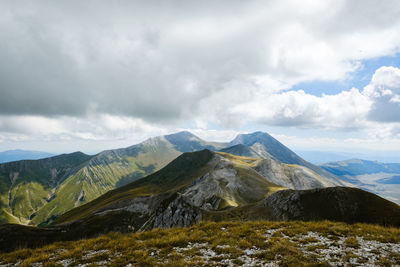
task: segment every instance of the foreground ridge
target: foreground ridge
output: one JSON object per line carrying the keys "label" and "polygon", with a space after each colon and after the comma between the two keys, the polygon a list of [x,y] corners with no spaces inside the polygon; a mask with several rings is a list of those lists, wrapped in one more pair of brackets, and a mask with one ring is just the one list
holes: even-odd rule
{"label": "foreground ridge", "polygon": [[127,234],[113,233],[93,239],[82,240],[74,242],[61,242],[39,249],[25,249],[6,254],[0,254],[0,265],[11,265],[20,264],[24,266],[38,266],[51,263],[66,266],[84,265],[93,264],[103,266],[111,265],[124,266],[181,266],[185,265],[194,266],[229,266],[244,265],[251,266],[265,264],[269,266],[307,266],[318,263],[318,266],[339,266],[356,265],[371,266],[382,265],[387,266],[400,264],[400,228],[387,228],[375,225],[335,223],[327,221],[315,222],[294,221],[296,222],[252,222],[240,223],[228,222],[214,223],[206,222],[188,228],[156,229],[146,232]]}

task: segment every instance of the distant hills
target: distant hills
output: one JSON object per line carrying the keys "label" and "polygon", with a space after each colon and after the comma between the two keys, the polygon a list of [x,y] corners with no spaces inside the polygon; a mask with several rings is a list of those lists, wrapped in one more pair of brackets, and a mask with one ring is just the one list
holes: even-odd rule
{"label": "distant hills", "polygon": [[0,152],[0,163],[10,162],[14,161],[25,160],[32,160],[45,158],[50,157],[55,155],[53,154],[39,151],[21,150],[8,150],[6,151]]}
{"label": "distant hills", "polygon": [[373,161],[357,159],[351,159],[342,161],[332,162],[320,165],[320,167],[361,188],[375,193],[398,203],[400,203],[400,163],[382,163],[377,161]]}
{"label": "distant hills", "polygon": [[179,133],[151,138],[139,144],[124,148],[104,151],[96,155],[90,156],[79,152],[38,160],[26,160],[9,163],[0,164],[0,224],[9,222],[36,225],[45,225],[50,223],[63,213],[97,198],[110,190],[126,185],[155,172],[159,170],[183,153],[207,149],[211,151],[221,151],[241,156],[249,156],[262,159],[251,167],[252,171],[264,179],[279,186],[294,189],[307,189],[349,184],[323,169],[304,160],[268,134],[260,132],[239,135],[230,143],[207,142],[188,132]]}
{"label": "distant hills", "polygon": [[389,163],[394,162],[400,163],[400,151],[378,151],[370,150],[372,151],[367,150],[363,152],[350,152],[328,151],[324,151],[302,150],[296,150],[297,154],[306,160],[312,163],[317,165],[322,164],[329,162],[343,161],[351,159],[360,159],[372,161],[377,161],[385,163]]}

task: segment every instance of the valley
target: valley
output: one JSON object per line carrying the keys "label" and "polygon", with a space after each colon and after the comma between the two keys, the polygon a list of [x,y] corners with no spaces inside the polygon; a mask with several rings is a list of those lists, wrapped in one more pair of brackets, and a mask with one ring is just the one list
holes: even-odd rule
{"label": "valley", "polygon": [[357,159],[350,159],[350,160],[331,162],[320,165],[320,167],[336,175],[342,179],[362,189],[372,192],[396,203],[400,204],[400,163],[383,163],[376,161],[372,161]]}

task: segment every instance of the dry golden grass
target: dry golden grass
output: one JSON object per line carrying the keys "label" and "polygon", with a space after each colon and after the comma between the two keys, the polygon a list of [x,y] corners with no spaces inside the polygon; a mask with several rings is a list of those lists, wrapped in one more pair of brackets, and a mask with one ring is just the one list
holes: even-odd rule
{"label": "dry golden grass", "polygon": [[[360,224],[349,225],[344,223],[322,222],[298,222],[257,222],[235,223],[231,222],[213,223],[201,223],[190,228],[156,229],[151,231],[128,234],[113,233],[96,238],[71,242],[58,242],[42,248],[34,249],[23,249],[5,254],[0,254],[0,264],[14,264],[19,263],[23,266],[32,266],[36,263],[41,263],[45,266],[60,266],[67,263],[72,265],[85,264],[112,266],[123,266],[130,263],[136,266],[212,266],[218,264],[223,266],[229,263],[240,265],[250,259],[256,263],[273,262],[281,266],[329,266],[329,263],[321,259],[319,255],[322,250],[328,247],[320,242],[319,236],[332,240],[332,246],[339,246],[337,240],[341,240],[344,253],[341,258],[331,260],[340,260],[351,263],[355,261],[359,264],[366,263],[369,259],[355,254],[355,250],[360,246],[357,237],[366,240],[375,240],[379,242],[396,244],[400,244],[400,228],[386,228],[374,225]],[[400,264],[400,256],[399,251],[384,252],[378,250],[374,252],[377,258],[375,264],[384,266]],[[314,232],[318,237],[308,235]]]}

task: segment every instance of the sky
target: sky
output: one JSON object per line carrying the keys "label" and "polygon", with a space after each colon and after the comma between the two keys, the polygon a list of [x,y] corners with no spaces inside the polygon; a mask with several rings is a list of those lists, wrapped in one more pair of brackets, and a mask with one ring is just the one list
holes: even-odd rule
{"label": "sky", "polygon": [[129,146],[151,137],[187,129],[205,140],[213,141],[230,141],[236,134],[257,131],[266,131],[294,150],[396,153],[400,151],[400,0],[273,1],[160,1],[33,1],[2,0],[0,6],[0,151],[11,149],[30,149],[57,153],[77,151],[95,153],[105,149]]}

